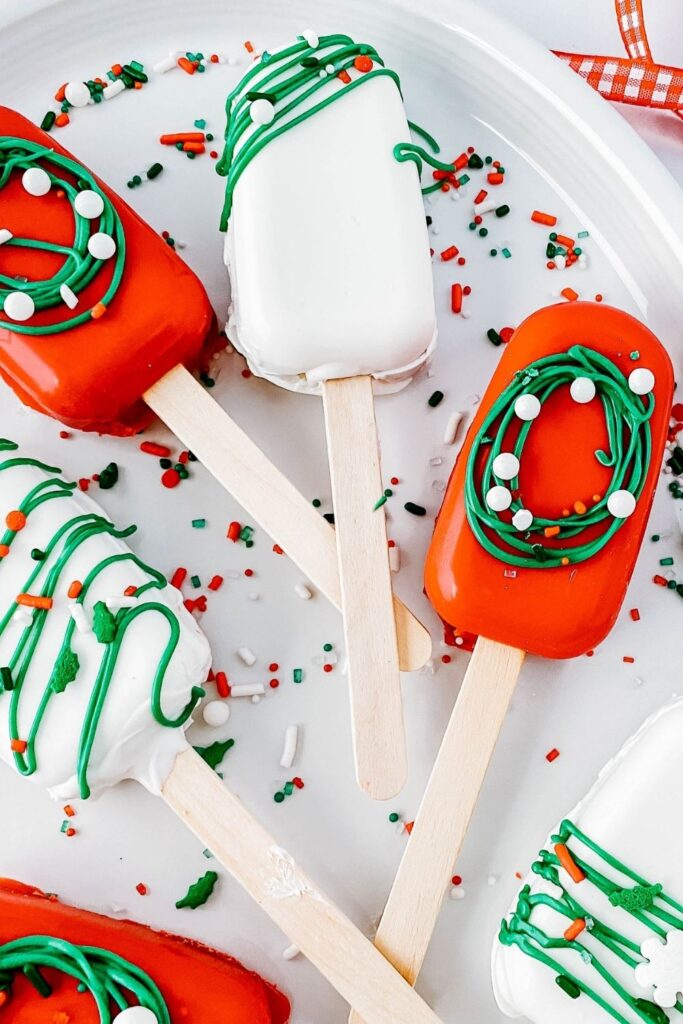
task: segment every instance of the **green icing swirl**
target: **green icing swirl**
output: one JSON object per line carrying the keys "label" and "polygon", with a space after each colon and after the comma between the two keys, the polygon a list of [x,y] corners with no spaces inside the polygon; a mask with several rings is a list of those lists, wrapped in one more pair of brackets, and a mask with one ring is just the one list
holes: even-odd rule
{"label": "green icing swirl", "polygon": [[[521,952],[543,964],[555,973],[562,989],[586,995],[619,1024],[633,1024],[634,1019],[649,1024],[667,1024],[669,1019],[656,1004],[632,994],[614,975],[610,957],[633,969],[641,962],[640,945],[600,920],[566,889],[562,879],[566,876],[555,852],[543,849],[531,871],[562,890],[558,897],[543,893],[532,893],[528,883],[520,892],[516,908],[509,919],[502,922],[498,940],[506,947],[516,946]],[[561,822],[559,833],[551,837],[552,844],[565,844],[573,860],[587,877],[581,884],[598,889],[612,906],[618,907],[650,932],[664,939],[668,931],[683,928],[683,906],[665,892],[660,884],[652,884],[588,837],[570,819]],[[600,957],[577,938],[572,940],[550,935],[533,921],[536,908],[549,908],[565,918],[568,925],[579,917],[587,922],[587,935],[605,951]],[[569,951],[608,985],[614,995],[607,999],[555,958],[553,950]],[[608,877],[610,869],[631,880],[633,887],[627,888]],[[683,1015],[683,1000],[674,1005],[677,1012]],[[584,851],[581,857],[571,846],[577,845]],[[589,858],[597,858],[596,866]]]}
{"label": "green icing swirl", "polygon": [[[90,795],[87,773],[94,742],[127,630],[139,616],[156,615],[164,618],[168,626],[169,636],[155,670],[150,699],[150,709],[155,720],[163,727],[178,728],[186,723],[205,690],[193,686],[188,703],[176,718],[167,717],[162,706],[164,678],[180,638],[180,626],[176,614],[164,604],[147,600],[110,614],[114,630],[102,644],[102,657],[93,683],[76,754],[76,773],[82,799]],[[69,619],[50,677],[47,681],[27,735],[19,734],[19,719],[22,697],[33,659],[51,611],[32,608],[31,622],[23,630],[4,670],[9,670],[10,685],[4,684],[5,699],[9,699],[9,741],[25,741],[26,750],[12,752],[15,766],[20,775],[33,775],[38,767],[37,746],[44,717],[50,704],[69,684],[85,685],[77,656],[70,645],[77,625],[73,618]],[[72,581],[65,575],[70,561],[83,543],[98,535],[109,535],[118,539],[129,537],[137,527],[118,530],[105,518],[94,513],[85,513],[70,519],[57,529],[23,586],[22,592],[51,599]],[[35,466],[51,476],[32,488],[22,501],[18,509],[28,518],[44,502],[70,497],[76,485],[52,476],[61,470],[27,458],[12,458],[0,463],[0,474],[22,466]],[[147,591],[163,589],[168,585],[163,575],[143,562],[130,551],[109,556],[96,564],[82,582],[82,589],[75,601],[82,607],[92,585],[113,565],[130,562],[151,578],[136,589],[138,599]],[[4,634],[19,606],[14,599],[0,619],[0,638]],[[17,533],[7,529],[0,540],[10,550]],[[16,450],[14,443],[0,439],[0,451]],[[0,572],[5,561],[0,560]]]}
{"label": "green icing swirl", "polygon": [[[76,296],[89,285],[102,269],[103,261],[91,256],[87,247],[92,225],[95,231],[106,233],[115,239],[117,249],[112,279],[100,302],[107,307],[119,289],[125,265],[125,236],[118,212],[87,169],[74,160],[28,140],[12,137],[0,137],[0,191],[7,184],[13,172],[40,166],[47,172],[53,185],[64,190],[72,207],[74,218],[74,238],[71,246],[39,240],[13,237],[3,245],[39,250],[64,255],[64,261],[59,271],[50,280],[24,281],[0,273],[0,303],[3,307],[8,294],[19,291],[31,295],[37,311],[64,306],[59,287],[66,285]],[[40,325],[3,319],[0,324],[9,328],[13,333],[42,336],[59,333],[76,327],[91,320],[93,311],[89,309],[56,323]],[[105,207],[98,221],[91,221],[78,214],[74,207],[75,198],[82,189],[94,190],[102,199]],[[64,178],[61,172],[68,172]]]}
{"label": "green icing swirl", "polygon": [[90,993],[97,1007],[101,1024],[113,1024],[112,1005],[116,1014],[132,1005],[140,1005],[154,1013],[159,1024],[170,1024],[171,1019],[165,1000],[153,979],[138,966],[111,951],[97,947],[76,945],[58,937],[43,935],[32,935],[0,945],[0,990],[11,988],[15,973],[24,972],[29,979],[34,979],[45,994],[49,996],[49,985],[39,972],[40,968],[54,969],[74,979],[82,990]]}
{"label": "green icing swirl", "polygon": [[[320,37],[317,47],[311,47],[303,37],[299,36],[296,43],[273,54],[264,52],[226,98],[227,121],[224,152],[217,165],[217,172],[227,178],[225,202],[220,225],[226,231],[232,207],[234,190],[243,172],[256,155],[273,140],[316,114],[351,91],[377,77],[389,77],[401,93],[400,79],[396,72],[386,67],[374,47],[356,42],[347,35],[333,34]],[[443,163],[422,147],[407,141],[395,145],[393,153],[398,162],[413,161],[421,174],[423,161],[438,169],[453,173],[453,164]],[[269,125],[255,125],[250,116],[250,104],[255,99],[267,99],[275,108],[274,118]],[[354,60],[360,56],[369,57],[376,67],[344,82],[337,76],[354,70]],[[424,139],[434,153],[439,153],[438,143],[425,131],[409,121],[409,127]],[[441,187],[441,181],[423,188],[423,193],[431,192]]]}
{"label": "green icing swirl", "polygon": [[[606,505],[612,491],[627,489],[638,499],[644,489],[651,456],[651,432],[649,422],[656,404],[652,393],[644,399],[629,390],[627,378],[610,359],[585,346],[575,345],[565,352],[544,357],[516,372],[510,385],[500,394],[483,421],[474,439],[467,462],[464,495],[467,518],[475,537],[488,553],[508,565],[537,569],[580,563],[592,557],[606,546],[627,520],[613,517]],[[594,455],[601,466],[612,468],[612,477],[604,495],[583,514],[575,513],[557,519],[535,516],[529,530],[522,534],[510,522],[512,514],[526,506],[519,497],[514,497],[506,519],[486,505],[485,496],[492,485],[509,486],[513,491],[520,486],[518,478],[506,482],[493,473],[493,460],[502,452],[512,451],[521,463],[525,442],[535,421],[520,421],[513,410],[516,399],[525,394],[535,395],[542,404],[559,388],[568,387],[576,377],[586,377],[593,381],[604,411],[608,437],[608,451],[596,450]],[[555,545],[543,546],[545,527],[559,527]],[[602,523],[604,530],[586,542],[579,540],[585,529]],[[508,431],[520,427],[513,445],[508,440]]]}

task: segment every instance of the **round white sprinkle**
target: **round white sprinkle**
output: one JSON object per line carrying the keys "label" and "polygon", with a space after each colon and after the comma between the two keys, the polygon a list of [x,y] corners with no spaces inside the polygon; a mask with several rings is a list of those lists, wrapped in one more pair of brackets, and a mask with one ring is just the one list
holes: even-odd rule
{"label": "round white sprinkle", "polygon": [[651,370],[642,367],[633,370],[629,376],[628,381],[629,387],[632,392],[639,395],[649,394],[653,390],[655,383],[655,377]]}
{"label": "round white sprinkle", "polygon": [[328,75],[334,75],[336,70],[334,64],[329,64],[325,65],[325,69]]}
{"label": "round white sprinkle", "polygon": [[504,452],[497,455],[493,461],[493,473],[498,477],[505,480],[511,480],[517,476],[519,472],[520,466],[519,459],[512,453]]}
{"label": "round white sprinkle", "polygon": [[273,105],[268,99],[260,98],[253,101],[249,106],[251,120],[256,124],[261,125],[268,125],[273,121],[275,114],[275,110]]}
{"label": "round white sprinkle", "polygon": [[595,383],[589,378],[585,377],[576,377],[572,382],[570,388],[570,393],[573,400],[579,404],[587,404],[595,397],[596,391]]}
{"label": "round white sprinkle", "polygon": [[3,308],[6,315],[12,320],[18,322],[22,322],[31,318],[35,311],[35,305],[33,300],[30,295],[17,291],[8,294],[5,299]]}
{"label": "round white sprinkle", "polygon": [[491,510],[498,512],[504,511],[510,507],[512,500],[512,493],[505,487],[499,485],[490,488],[486,495],[486,503]]}
{"label": "round white sprinkle", "polygon": [[206,704],[202,711],[203,718],[206,724],[213,727],[224,725],[229,720],[230,714],[230,708],[227,702],[220,700],[213,700]]}
{"label": "round white sprinkle", "polygon": [[104,260],[110,259],[116,253],[116,244],[113,238],[109,235],[103,232],[97,232],[92,235],[88,241],[88,251],[95,259]]}
{"label": "round white sprinkle", "polygon": [[71,82],[66,85],[64,94],[67,101],[74,107],[84,107],[88,105],[91,99],[90,92],[85,82]]}
{"label": "round white sprinkle", "polygon": [[617,490],[608,497],[607,504],[608,511],[616,518],[623,519],[630,517],[636,509],[636,498],[632,493],[626,490]]}
{"label": "round white sprinkle", "polygon": [[452,886],[449,892],[449,896],[451,900],[462,900],[465,896],[465,889],[461,886]]}
{"label": "round white sprinkle", "polygon": [[522,394],[516,400],[514,406],[514,410],[517,417],[525,421],[529,421],[537,418],[541,410],[541,405],[539,400],[535,395],[529,394]]}
{"label": "round white sprinkle", "polygon": [[50,191],[51,185],[50,177],[44,169],[39,167],[32,167],[25,170],[22,176],[22,185],[26,192],[33,196],[38,197],[44,196]]}
{"label": "round white sprinkle", "polygon": [[314,30],[310,29],[305,29],[301,34],[304,39],[308,44],[312,48],[316,48],[319,44],[319,36]]}
{"label": "round white sprinkle", "polygon": [[114,1019],[114,1024],[159,1024],[157,1017],[150,1009],[140,1006],[131,1006],[121,1011]]}
{"label": "round white sprinkle", "polygon": [[77,213],[84,218],[90,220],[95,219],[101,215],[104,209],[104,200],[98,192],[88,189],[80,192],[75,196],[74,205]]}
{"label": "round white sprinkle", "polygon": [[533,514],[527,509],[521,508],[515,512],[512,518],[512,523],[516,530],[521,531],[525,531],[529,529],[533,522]]}

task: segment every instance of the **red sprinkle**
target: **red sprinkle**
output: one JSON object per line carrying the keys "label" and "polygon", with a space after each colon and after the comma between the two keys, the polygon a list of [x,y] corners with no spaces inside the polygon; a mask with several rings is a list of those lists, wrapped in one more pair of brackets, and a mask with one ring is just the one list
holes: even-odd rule
{"label": "red sprinkle", "polygon": [[269,685],[271,689],[276,689],[278,688],[280,684],[278,679],[274,678],[270,680]]}
{"label": "red sprinkle", "polygon": [[292,779],[293,784],[300,790],[304,788],[304,783],[302,779],[301,778],[297,776]]}
{"label": "red sprinkle", "polygon": [[253,577],[254,573],[254,569],[248,568],[244,570],[244,575],[249,578]]}
{"label": "red sprinkle", "polygon": [[635,658],[631,656],[623,656],[623,662],[626,663],[631,664],[635,663]]}
{"label": "red sprinkle", "polygon": [[328,673],[332,671],[333,671],[333,665],[331,664],[324,664],[323,667],[324,672]]}
{"label": "red sprinkle", "polygon": [[462,304],[463,292],[462,285],[458,283],[453,283],[451,290],[451,309],[454,314],[459,314],[462,310]]}
{"label": "red sprinkle", "polygon": [[441,656],[441,660],[443,664],[450,664],[452,660],[451,656],[447,654],[445,654]]}
{"label": "red sprinkle", "polygon": [[223,577],[219,575],[214,575],[210,581],[208,585],[208,589],[212,591],[216,591],[220,589],[224,581]]}
{"label": "red sprinkle", "polygon": [[640,621],[641,616],[638,608],[634,608],[629,611],[630,616],[633,621]]}
{"label": "red sprinkle", "polygon": [[667,586],[668,582],[666,578],[658,574],[656,574],[653,578],[654,583],[660,586]]}
{"label": "red sprinkle", "polygon": [[489,184],[494,185],[499,185],[503,183],[504,179],[504,175],[500,173],[496,172],[492,172],[487,175],[487,180]]}
{"label": "red sprinkle", "polygon": [[451,881],[452,885],[456,886],[460,886],[462,883],[462,878],[461,876],[456,874],[452,877]]}
{"label": "red sprinkle", "polygon": [[507,326],[499,330],[499,335],[503,343],[507,344],[511,339],[514,332],[514,328]]}
{"label": "red sprinkle", "polygon": [[169,489],[175,488],[180,482],[180,476],[177,470],[171,467],[162,474],[161,481],[163,486]]}
{"label": "red sprinkle", "polygon": [[531,215],[531,220],[534,222],[549,226],[554,226],[557,222],[557,217],[537,210],[534,210]]}
{"label": "red sprinkle", "polygon": [[77,834],[76,833],[76,829],[71,826],[66,829],[64,834],[68,837],[72,837]]}
{"label": "red sprinkle", "polygon": [[560,756],[560,752],[557,748],[553,748],[545,755],[547,760],[550,764]]}
{"label": "red sprinkle", "polygon": [[396,486],[400,483],[400,479],[397,477],[391,477],[390,479],[390,483],[394,486]]}
{"label": "red sprinkle", "polygon": [[140,444],[140,450],[145,453],[158,457],[163,458],[169,457],[171,453],[171,449],[167,446],[149,441],[145,441]]}
{"label": "red sprinkle", "polygon": [[487,190],[481,189],[477,195],[474,200],[474,205],[479,205],[486,198],[488,194]]}
{"label": "red sprinkle", "polygon": [[226,672],[220,671],[215,674],[215,682],[218,694],[221,698],[227,698],[230,694],[230,688]]}
{"label": "red sprinkle", "polygon": [[146,895],[148,891],[147,887],[144,883],[140,882],[135,887],[137,892],[142,896]]}
{"label": "red sprinkle", "polygon": [[440,255],[442,261],[450,261],[458,255],[459,250],[455,245],[451,245],[451,246],[441,252]]}
{"label": "red sprinkle", "polygon": [[230,523],[226,537],[234,543],[236,543],[239,539],[240,533],[242,528],[240,522],[234,521]]}
{"label": "red sprinkle", "polygon": [[277,663],[271,663],[269,666],[269,671],[272,673],[277,672],[279,668],[279,664]]}
{"label": "red sprinkle", "polygon": [[171,579],[171,585],[175,587],[176,589],[180,589],[187,576],[187,568],[179,567],[174,573]]}
{"label": "red sprinkle", "polygon": [[278,544],[274,544],[273,547],[273,552],[279,555],[283,555],[284,551]]}

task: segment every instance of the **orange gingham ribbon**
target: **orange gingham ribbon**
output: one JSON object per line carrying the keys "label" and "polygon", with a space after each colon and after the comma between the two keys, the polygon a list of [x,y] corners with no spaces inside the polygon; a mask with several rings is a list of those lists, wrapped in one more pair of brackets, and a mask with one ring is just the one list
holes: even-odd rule
{"label": "orange gingham ribbon", "polygon": [[659,64],[653,60],[644,23],[642,0],[614,0],[620,33],[629,58],[603,57],[554,51],[556,55],[566,63],[604,97],[614,101],[655,108],[671,110],[683,119],[683,69]]}

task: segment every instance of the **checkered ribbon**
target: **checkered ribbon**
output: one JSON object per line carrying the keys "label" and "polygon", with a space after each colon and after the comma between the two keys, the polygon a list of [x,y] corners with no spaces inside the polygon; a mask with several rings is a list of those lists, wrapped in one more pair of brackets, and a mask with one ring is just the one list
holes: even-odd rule
{"label": "checkered ribbon", "polygon": [[683,69],[659,64],[653,60],[645,28],[642,5],[642,0],[615,0],[616,13],[621,35],[629,58],[602,57],[554,51],[556,55],[565,62],[603,96],[614,101],[674,111],[683,120]]}

